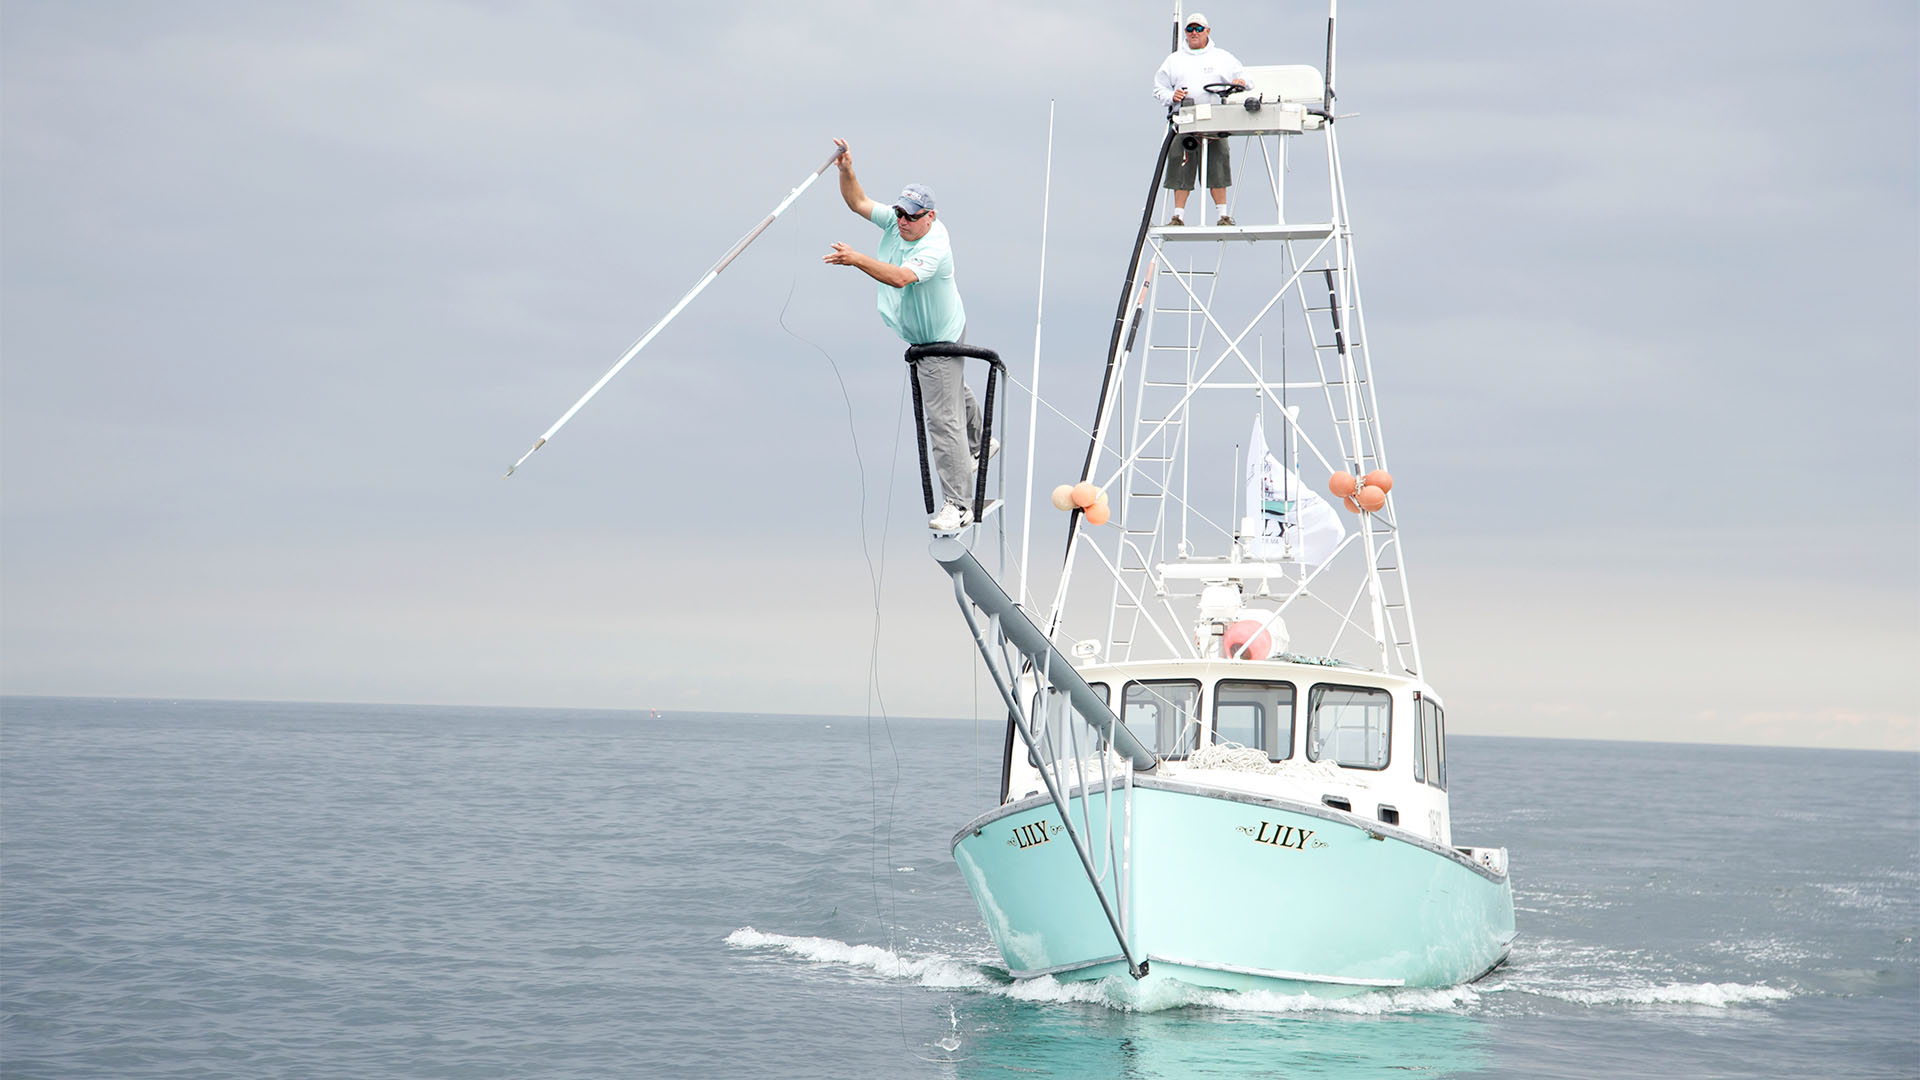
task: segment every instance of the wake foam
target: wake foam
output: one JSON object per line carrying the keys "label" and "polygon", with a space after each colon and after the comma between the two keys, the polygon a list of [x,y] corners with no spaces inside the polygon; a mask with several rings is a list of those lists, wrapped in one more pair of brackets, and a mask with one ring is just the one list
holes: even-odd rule
{"label": "wake foam", "polygon": [[1735,983],[1714,983],[1694,984],[1672,983],[1664,986],[1633,989],[1607,989],[1592,991],[1562,991],[1549,995],[1575,1003],[1589,1005],[1660,1005],[1671,1004],[1694,1005],[1720,1008],[1747,1003],[1786,1000],[1793,996],[1790,992],[1767,986]]}
{"label": "wake foam", "polygon": [[998,964],[943,956],[909,956],[879,946],[850,944],[830,939],[772,934],[745,927],[732,932],[724,941],[735,948],[775,950],[811,963],[843,966],[936,989],[967,990],[1025,1002],[1090,1004],[1125,1012],[1147,1013],[1189,1007],[1272,1014],[1307,1013],[1371,1015],[1457,1011],[1477,1006],[1481,996],[1470,987],[1369,991],[1339,999],[1261,991],[1227,991],[1195,987],[1172,980],[1136,981],[1126,977],[1062,982],[1048,975],[1014,982]]}
{"label": "wake foam", "polygon": [[905,956],[879,946],[850,944],[826,938],[793,936],[765,933],[744,926],[725,938],[726,944],[739,948],[773,948],[814,963],[833,964],[870,971],[883,977],[909,980],[931,988],[954,989],[992,986],[994,982],[980,965],[952,958]]}
{"label": "wake foam", "polygon": [[1434,989],[1371,990],[1336,999],[1259,990],[1229,991],[1195,987],[1170,979],[1133,980],[1125,977],[1063,982],[1048,975],[1015,982],[996,961],[937,955],[908,955],[880,946],[851,944],[827,938],[771,934],[743,926],[724,940],[735,948],[773,950],[812,964],[834,965],[932,989],[969,991],[1024,1002],[1096,1005],[1118,1011],[1148,1013],[1191,1007],[1264,1014],[1343,1014],[1367,1016],[1469,1012],[1482,1007],[1489,999],[1518,993],[1592,1007],[1681,1005],[1718,1008],[1791,999],[1792,992],[1763,985],[1735,983],[1670,983],[1659,986],[1585,988],[1495,983]]}
{"label": "wake foam", "polygon": [[[1526,962],[1500,969],[1478,987],[1482,993],[1539,998],[1590,1007],[1684,1005],[1717,1008],[1787,1000],[1795,996],[1792,991],[1754,983],[1681,981],[1688,972],[1676,970],[1673,961],[1650,951],[1582,944],[1546,938],[1534,943]],[[1789,962],[1796,956],[1794,947],[1774,941],[1714,941],[1706,948],[1757,963]]]}

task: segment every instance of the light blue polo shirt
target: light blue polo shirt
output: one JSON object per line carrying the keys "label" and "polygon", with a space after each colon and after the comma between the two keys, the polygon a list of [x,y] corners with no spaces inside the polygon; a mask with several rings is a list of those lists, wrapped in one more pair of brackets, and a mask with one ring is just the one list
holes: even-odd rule
{"label": "light blue polo shirt", "polygon": [[955,280],[953,258],[947,230],[938,219],[919,241],[907,242],[901,237],[893,207],[876,202],[869,220],[884,231],[876,254],[880,261],[905,267],[914,273],[918,281],[901,288],[878,284],[878,309],[886,325],[909,344],[957,341],[965,326],[965,313]]}

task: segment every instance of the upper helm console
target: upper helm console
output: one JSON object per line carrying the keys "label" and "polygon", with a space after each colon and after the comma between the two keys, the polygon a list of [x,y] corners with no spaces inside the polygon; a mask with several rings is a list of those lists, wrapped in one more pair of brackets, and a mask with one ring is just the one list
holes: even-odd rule
{"label": "upper helm console", "polygon": [[1181,107],[1172,117],[1175,126],[1182,134],[1221,134],[1226,135],[1287,134],[1320,128],[1324,118],[1308,112],[1309,108],[1318,109],[1324,99],[1324,84],[1319,71],[1310,65],[1279,65],[1246,68],[1247,90],[1228,93],[1226,103],[1218,103],[1219,94],[1207,93],[1208,100]]}

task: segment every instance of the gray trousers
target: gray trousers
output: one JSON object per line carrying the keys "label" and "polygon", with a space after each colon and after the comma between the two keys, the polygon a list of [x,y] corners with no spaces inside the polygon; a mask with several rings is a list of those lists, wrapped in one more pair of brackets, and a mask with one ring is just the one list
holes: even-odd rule
{"label": "gray trousers", "polygon": [[1186,150],[1178,138],[1169,152],[1163,185],[1166,190],[1193,190],[1199,172],[1203,148],[1207,163],[1207,188],[1231,187],[1231,166],[1228,139],[1224,137],[1203,137],[1202,145],[1192,150]]}
{"label": "gray trousers", "polygon": [[939,356],[921,359],[916,366],[928,433],[930,450],[944,500],[972,506],[977,477],[977,455],[982,449],[981,415],[975,396],[964,382],[964,358]]}

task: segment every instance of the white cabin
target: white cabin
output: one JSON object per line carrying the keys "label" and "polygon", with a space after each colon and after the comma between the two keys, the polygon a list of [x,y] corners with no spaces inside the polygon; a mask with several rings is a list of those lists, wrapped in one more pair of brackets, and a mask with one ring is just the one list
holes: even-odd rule
{"label": "white cabin", "polygon": [[[1122,724],[1161,758],[1153,776],[1338,810],[1365,820],[1371,827],[1408,833],[1442,847],[1451,847],[1450,813],[1446,791],[1445,718],[1441,700],[1421,681],[1342,665],[1273,660],[1206,659],[1081,665],[1077,671],[1118,716]],[[1065,788],[1100,779],[1100,740],[1083,721],[1068,725],[1065,696],[1052,695],[1030,715],[1046,718],[1036,737],[1058,763],[1055,774]],[[1044,791],[1039,764],[1008,739],[1003,800],[1012,802]],[[1122,757],[1108,752],[1110,776],[1125,766]]]}

